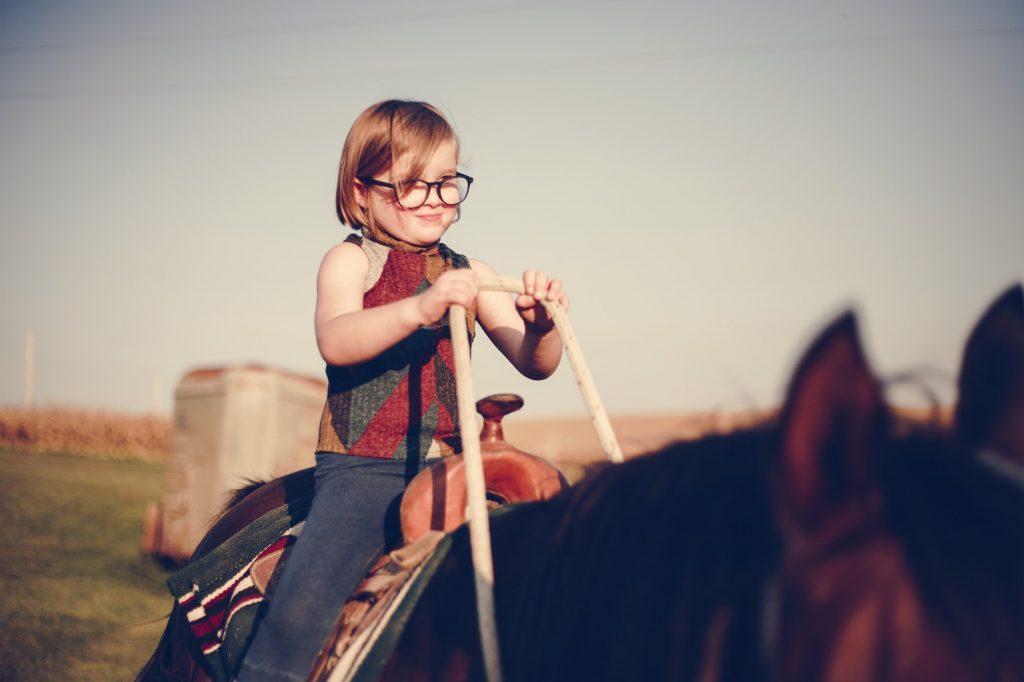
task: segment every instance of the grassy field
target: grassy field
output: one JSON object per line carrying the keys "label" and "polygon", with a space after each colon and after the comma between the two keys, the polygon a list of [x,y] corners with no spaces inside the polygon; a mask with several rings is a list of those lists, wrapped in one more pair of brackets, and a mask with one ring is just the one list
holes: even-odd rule
{"label": "grassy field", "polygon": [[5,552],[0,571],[0,680],[132,680],[160,637],[171,602],[164,583],[167,574],[138,553],[144,505],[160,497],[163,465],[149,462],[99,460],[59,454],[40,454],[6,448],[0,450],[0,540]]}

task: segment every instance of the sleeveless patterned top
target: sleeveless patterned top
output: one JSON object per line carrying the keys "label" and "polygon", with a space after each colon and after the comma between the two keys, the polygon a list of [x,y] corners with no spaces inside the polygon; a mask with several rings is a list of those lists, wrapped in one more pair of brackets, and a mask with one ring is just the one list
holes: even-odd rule
{"label": "sleeveless patterned top", "polygon": [[[429,327],[422,327],[375,358],[356,365],[346,366],[327,365],[328,393],[321,421],[317,451],[381,458],[400,459],[446,456],[461,451],[454,374],[454,361],[447,313],[440,321]],[[445,270],[470,267],[468,259],[440,243],[422,249],[391,239],[387,243],[371,238],[364,232],[362,236],[350,235],[345,241],[361,246],[371,265],[364,284],[364,310],[423,293]],[[474,332],[475,312],[467,309],[467,324],[471,343]]]}

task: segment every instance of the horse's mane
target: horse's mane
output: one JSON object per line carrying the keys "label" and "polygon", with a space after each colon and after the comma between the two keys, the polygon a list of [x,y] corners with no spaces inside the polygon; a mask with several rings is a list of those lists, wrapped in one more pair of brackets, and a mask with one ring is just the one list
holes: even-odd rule
{"label": "horse's mane", "polygon": [[[553,678],[578,676],[582,679],[625,679],[694,678],[702,662],[706,636],[723,606],[751,618],[735,625],[756,634],[758,605],[763,583],[777,554],[779,539],[772,523],[770,500],[759,455],[771,433],[764,428],[672,444],[659,452],[595,472],[555,502],[549,553],[537,569],[536,593],[515,600],[516,614],[510,618],[519,634],[534,630],[533,645],[543,647],[535,655],[549,661]],[[747,672],[745,664],[756,658],[756,637],[744,637],[754,648],[734,661]],[[564,632],[572,632],[575,651],[564,651]]]}

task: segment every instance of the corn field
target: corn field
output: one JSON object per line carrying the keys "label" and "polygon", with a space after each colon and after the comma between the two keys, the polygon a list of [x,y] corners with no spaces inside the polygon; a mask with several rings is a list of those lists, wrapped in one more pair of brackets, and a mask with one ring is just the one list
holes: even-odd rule
{"label": "corn field", "polygon": [[170,418],[148,415],[130,415],[70,408],[0,408],[0,446],[32,452],[62,452],[114,459],[135,459],[153,461],[165,459],[170,449]]}

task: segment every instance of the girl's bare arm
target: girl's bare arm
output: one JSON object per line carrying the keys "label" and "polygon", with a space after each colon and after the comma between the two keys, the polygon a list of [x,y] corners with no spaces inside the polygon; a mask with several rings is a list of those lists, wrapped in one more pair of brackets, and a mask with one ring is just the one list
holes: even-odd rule
{"label": "girl's bare arm", "polygon": [[470,306],[478,291],[478,278],[469,270],[455,270],[444,273],[428,290],[419,295],[370,309],[363,309],[363,286],[369,267],[365,254],[356,244],[342,243],[332,248],[324,257],[318,274],[315,325],[318,348],[325,361],[333,365],[351,365],[374,358],[422,326],[432,324],[445,315],[451,303]]}
{"label": "girl's bare arm", "polygon": [[[528,271],[524,273],[524,283],[527,293],[513,299],[505,292],[481,291],[478,298],[477,316],[482,326],[494,344],[519,372],[530,379],[543,379],[552,374],[558,366],[561,357],[562,343],[550,317],[538,301],[542,298],[552,301],[557,300],[563,308],[568,309],[569,301],[558,280],[550,280],[544,272]],[[495,277],[497,273],[485,263],[471,259],[471,268],[481,276]]]}

